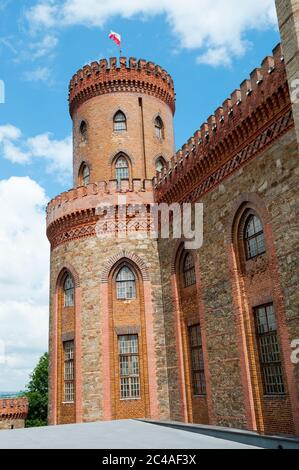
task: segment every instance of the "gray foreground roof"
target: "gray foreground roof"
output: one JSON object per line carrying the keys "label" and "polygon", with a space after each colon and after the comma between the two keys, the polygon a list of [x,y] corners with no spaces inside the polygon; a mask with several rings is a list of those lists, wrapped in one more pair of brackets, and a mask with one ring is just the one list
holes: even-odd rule
{"label": "gray foreground roof", "polygon": [[61,448],[76,449],[145,449],[216,449],[245,449],[254,447],[240,443],[190,432],[183,430],[170,428],[133,420],[119,420],[121,421],[98,422],[22,429],[6,430],[0,431],[0,448],[5,449],[57,449]]}

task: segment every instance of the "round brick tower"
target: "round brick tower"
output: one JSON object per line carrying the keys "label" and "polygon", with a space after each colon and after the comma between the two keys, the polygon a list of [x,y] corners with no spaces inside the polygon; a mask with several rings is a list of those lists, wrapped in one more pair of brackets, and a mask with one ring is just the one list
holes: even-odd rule
{"label": "round brick tower", "polygon": [[151,236],[152,224],[150,208],[154,201],[152,179],[174,153],[173,116],[175,109],[175,98],[172,78],[160,67],[143,60],[121,58],[119,66],[115,58],[110,58],[109,63],[104,59],[86,66],[75,74],[70,83],[69,101],[73,127],[73,170],[74,188],[54,198],[47,207],[47,233],[51,246],[50,311],[50,337],[49,420],[50,424],[139,417],[169,419],[169,407],[160,269],[157,240]]}
{"label": "round brick tower", "polygon": [[90,182],[103,180],[107,181],[115,178],[114,164],[118,154],[124,152],[128,160],[130,179],[137,178],[143,179],[152,178],[155,174],[159,158],[169,160],[174,153],[173,116],[175,107],[173,81],[170,76],[160,67],[150,62],[130,58],[128,64],[126,58],[120,58],[120,67],[117,67],[116,58],[111,58],[109,63],[104,59],[86,66],[75,74],[70,83],[70,112],[73,120],[74,152],[74,186],[78,186],[82,183],[80,168],[85,162],[88,166],[90,171]]}

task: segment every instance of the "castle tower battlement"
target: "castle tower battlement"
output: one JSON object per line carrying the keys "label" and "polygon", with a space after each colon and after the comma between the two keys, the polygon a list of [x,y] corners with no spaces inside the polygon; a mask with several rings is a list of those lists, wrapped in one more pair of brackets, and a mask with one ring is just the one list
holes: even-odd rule
{"label": "castle tower battlement", "polygon": [[[124,154],[129,168],[129,179],[145,179],[152,178],[155,174],[159,158],[164,162],[170,159],[174,152],[173,116],[175,111],[175,95],[173,81],[169,74],[159,66],[141,59],[137,62],[135,58],[128,59],[121,57],[118,63],[116,58],[104,59],[85,66],[74,75],[70,82],[69,93],[69,100],[70,112],[73,122],[73,140],[74,144],[73,173],[74,186],[80,186],[83,180],[82,175],[82,168],[88,167],[89,182],[106,181],[115,178],[115,164],[118,157]],[[161,129],[156,128],[159,124]]]}
{"label": "castle tower battlement", "polygon": [[146,60],[140,59],[121,57],[118,64],[117,58],[111,57],[108,62],[106,58],[99,61],[95,61],[79,70],[71,79],[69,87],[69,97],[70,113],[72,117],[75,110],[84,102],[92,97],[109,93],[124,92],[145,93],[151,96],[155,96],[168,104],[174,114],[175,110],[175,97],[173,80],[169,74],[160,66]]}

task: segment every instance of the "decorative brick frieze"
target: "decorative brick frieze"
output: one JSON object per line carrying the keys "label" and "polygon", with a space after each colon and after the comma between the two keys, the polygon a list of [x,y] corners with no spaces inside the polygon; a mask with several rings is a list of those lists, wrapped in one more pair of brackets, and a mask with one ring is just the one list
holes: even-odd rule
{"label": "decorative brick frieze", "polygon": [[[53,248],[60,244],[74,239],[99,235],[103,232],[103,236],[109,232],[113,235],[123,231],[135,233],[149,233],[153,232],[154,228],[151,212],[151,205],[154,201],[151,180],[146,180],[142,182],[138,180],[133,180],[132,189],[120,190],[117,188],[114,181],[108,183],[102,182],[89,184],[88,186],[74,189],[64,193],[55,198],[48,204],[47,211],[47,235]],[[97,208],[105,206],[108,207],[115,207],[115,212],[109,220],[106,214],[99,214]],[[126,207],[126,219],[118,218],[119,203],[121,206],[123,201]],[[137,210],[142,206],[144,210]],[[124,200],[121,198],[125,196]]]}

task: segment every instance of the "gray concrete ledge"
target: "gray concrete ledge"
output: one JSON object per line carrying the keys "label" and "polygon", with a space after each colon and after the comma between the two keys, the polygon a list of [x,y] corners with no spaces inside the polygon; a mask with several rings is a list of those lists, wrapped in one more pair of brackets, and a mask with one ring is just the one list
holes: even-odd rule
{"label": "gray concrete ledge", "polygon": [[299,437],[269,436],[259,434],[259,433],[246,430],[206,425],[187,423],[172,421],[159,421],[147,419],[141,419],[141,421],[155,425],[196,433],[216,438],[240,443],[256,447],[271,449],[277,449],[281,448],[286,449],[299,449]]}

